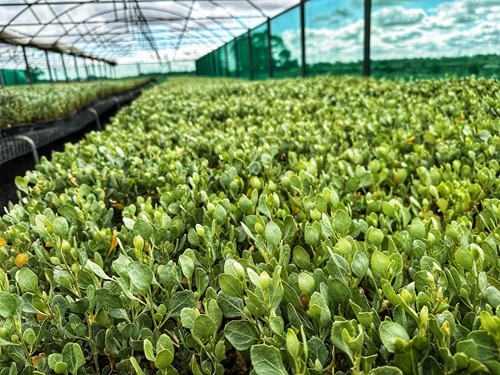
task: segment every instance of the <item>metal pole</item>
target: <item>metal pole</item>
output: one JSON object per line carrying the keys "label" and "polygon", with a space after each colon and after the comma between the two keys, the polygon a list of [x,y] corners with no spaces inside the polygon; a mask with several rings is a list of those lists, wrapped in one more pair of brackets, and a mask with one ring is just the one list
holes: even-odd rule
{"label": "metal pole", "polygon": [[363,72],[363,76],[368,77],[371,75],[370,47],[371,31],[371,14],[372,0],[365,0],[364,3],[364,49]]}
{"label": "metal pole", "polygon": [[46,61],[49,74],[50,82],[53,82],[53,78],[51,69],[50,64],[50,62],[48,56],[48,52],[47,50],[43,51],[45,52]]}
{"label": "metal pole", "polygon": [[102,78],[106,78],[105,77],[102,67],[102,63],[98,61],[97,64],[98,65],[100,74]]}
{"label": "metal pole", "polygon": [[225,52],[225,56],[226,70],[226,76],[229,77],[230,75],[229,65],[228,48],[226,43],[223,47]]}
{"label": "metal pole", "polygon": [[60,53],[61,58],[64,71],[65,77],[67,82],[69,81],[67,73],[66,66],[64,61],[64,57],[62,53]]}
{"label": "metal pole", "polygon": [[26,70],[25,68],[26,74],[26,78],[28,83],[31,84],[33,83],[29,65],[26,53],[26,47],[24,46],[22,46],[23,54],[25,62]]}
{"label": "metal pole", "polygon": [[268,53],[268,63],[269,67],[268,76],[269,78],[273,78],[273,59],[272,55],[271,30],[271,21],[269,17],[267,19],[267,29]]}
{"label": "metal pole", "polygon": [[250,31],[249,29],[247,33],[248,45],[249,65],[249,79],[252,80],[254,79],[253,60],[253,56],[252,45]]}
{"label": "metal pole", "polygon": [[140,64],[138,63],[136,63],[138,73],[139,77],[141,75],[141,71]]}
{"label": "metal pole", "polygon": [[0,69],[0,86],[6,86],[4,78],[3,69]]}
{"label": "metal pole", "polygon": [[240,77],[239,70],[239,66],[238,49],[238,45],[237,38],[235,38],[234,41],[234,46],[235,62],[236,68],[235,66],[236,71],[235,75],[238,79]]}
{"label": "metal pole", "polygon": [[77,76],[77,80],[80,81],[80,76],[79,74],[77,62],[76,55],[73,55],[75,68],[76,76]]}
{"label": "metal pole", "polygon": [[300,4],[300,16],[301,38],[301,77],[306,77],[307,73],[306,58],[306,45],[305,24],[305,2],[306,1],[302,0]]}
{"label": "metal pole", "polygon": [[84,65],[87,77],[87,81],[91,80],[90,79],[89,69],[87,64],[87,60],[85,58],[84,60]]}

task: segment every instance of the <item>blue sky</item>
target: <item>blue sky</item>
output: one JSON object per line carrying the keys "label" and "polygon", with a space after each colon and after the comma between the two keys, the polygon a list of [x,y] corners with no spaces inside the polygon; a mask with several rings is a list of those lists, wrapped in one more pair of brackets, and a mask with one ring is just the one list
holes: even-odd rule
{"label": "blue sky", "polygon": [[[481,54],[500,54],[500,0],[374,0],[372,12],[372,59],[457,56]],[[306,38],[308,46],[306,54],[311,62],[344,61],[356,61],[362,58],[364,28],[362,0],[314,0],[306,4]],[[289,46],[293,56],[298,56],[299,52],[295,47],[300,32],[294,27],[282,33],[285,44]]]}

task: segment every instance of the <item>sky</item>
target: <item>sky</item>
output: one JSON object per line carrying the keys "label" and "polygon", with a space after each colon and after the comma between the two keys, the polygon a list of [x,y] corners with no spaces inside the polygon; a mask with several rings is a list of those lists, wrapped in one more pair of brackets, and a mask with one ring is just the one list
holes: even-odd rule
{"label": "sky", "polygon": [[[379,59],[456,56],[483,54],[500,54],[500,0],[374,0],[372,12],[371,57],[375,60]],[[320,0],[311,2],[306,6],[306,38],[307,42],[306,55],[309,63],[336,61],[357,61],[362,59],[363,49],[364,26],[362,6],[362,0]],[[296,47],[301,32],[296,28],[282,30],[282,38],[294,57],[298,58],[300,52]]]}

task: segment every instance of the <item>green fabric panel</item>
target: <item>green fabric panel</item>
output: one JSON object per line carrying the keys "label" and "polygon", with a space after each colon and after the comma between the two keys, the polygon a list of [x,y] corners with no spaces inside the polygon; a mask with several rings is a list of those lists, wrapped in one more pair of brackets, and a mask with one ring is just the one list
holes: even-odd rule
{"label": "green fabric panel", "polygon": [[277,17],[271,20],[271,39],[273,63],[273,78],[282,78],[297,77],[301,75],[301,66],[300,62],[301,52],[300,8],[296,7]]}
{"label": "green fabric panel", "polygon": [[226,45],[226,49],[228,56],[228,64],[229,76],[232,77],[236,77],[236,52],[235,48],[236,40],[233,40]]}
{"label": "green fabric panel", "polygon": [[3,69],[2,72],[4,80],[5,85],[8,86],[13,85],[26,84],[27,82],[26,75],[25,71],[21,70],[7,69]]}
{"label": "green fabric panel", "polygon": [[238,77],[241,78],[250,79],[249,48],[248,38],[248,34],[246,33],[236,39],[237,48],[238,64]]}
{"label": "green fabric panel", "polygon": [[364,28],[364,13],[363,2],[357,1],[312,0],[305,3],[306,54],[306,76],[323,75],[358,75],[362,74]]}
{"label": "green fabric panel", "polygon": [[269,64],[268,47],[267,26],[267,22],[251,31],[252,55],[254,78],[256,80],[261,80],[269,78]]}

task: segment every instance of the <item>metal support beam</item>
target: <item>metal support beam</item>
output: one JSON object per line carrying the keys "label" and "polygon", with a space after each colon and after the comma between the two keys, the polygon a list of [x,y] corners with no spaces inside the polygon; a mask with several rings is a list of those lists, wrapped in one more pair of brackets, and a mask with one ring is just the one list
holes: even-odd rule
{"label": "metal support beam", "polygon": [[271,20],[268,16],[267,21],[267,40],[268,64],[269,68],[268,75],[269,78],[273,78],[273,62],[272,51],[272,47],[271,36],[272,38],[271,31]]}
{"label": "metal support beam", "polygon": [[80,77],[78,69],[77,60],[76,56],[74,55],[73,54],[75,68],[76,76],[78,81],[80,81]]}
{"label": "metal support beam", "polygon": [[90,79],[89,69],[87,63],[86,58],[84,61],[84,65],[87,77],[87,79],[85,80],[89,81]]}
{"label": "metal support beam", "polygon": [[141,76],[141,70],[140,63],[137,63],[136,65],[137,67],[138,75]]}
{"label": "metal support beam", "polygon": [[254,79],[253,58],[252,44],[250,30],[248,30],[247,35],[248,41],[248,45],[249,65],[249,79],[252,80]]}
{"label": "metal support beam", "polygon": [[27,60],[26,48],[24,45],[22,48],[25,63],[26,69],[25,67],[26,74],[26,78],[29,84],[32,84],[33,82],[29,65],[28,58]]}
{"label": "metal support beam", "polygon": [[368,77],[371,75],[371,69],[370,50],[371,28],[371,16],[372,0],[365,0],[364,3],[364,49],[363,72],[363,76]]}
{"label": "metal support beam", "polygon": [[305,24],[305,2],[306,1],[302,0],[300,4],[300,17],[301,39],[301,77],[306,77],[307,73],[306,58],[306,45]]}
{"label": "metal support beam", "polygon": [[0,69],[0,86],[6,86],[5,82],[4,77],[3,69]]}
{"label": "metal support beam", "polygon": [[69,80],[68,78],[66,66],[64,61],[64,57],[62,53],[60,53],[62,63],[65,76],[66,81],[68,82]]}
{"label": "metal support beam", "polygon": [[45,55],[47,66],[47,67],[49,74],[50,82],[53,82],[53,78],[52,71],[50,65],[50,63],[48,55],[48,51],[46,49],[45,51]]}

